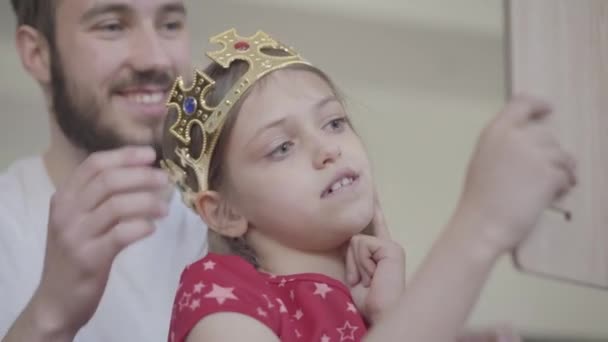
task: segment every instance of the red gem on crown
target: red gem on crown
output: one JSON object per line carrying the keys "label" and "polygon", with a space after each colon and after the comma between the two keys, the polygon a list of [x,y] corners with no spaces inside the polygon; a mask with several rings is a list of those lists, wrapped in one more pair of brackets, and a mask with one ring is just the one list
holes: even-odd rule
{"label": "red gem on crown", "polygon": [[250,47],[249,43],[248,43],[244,41],[240,41],[236,43],[235,42],[234,48],[239,51],[247,51]]}

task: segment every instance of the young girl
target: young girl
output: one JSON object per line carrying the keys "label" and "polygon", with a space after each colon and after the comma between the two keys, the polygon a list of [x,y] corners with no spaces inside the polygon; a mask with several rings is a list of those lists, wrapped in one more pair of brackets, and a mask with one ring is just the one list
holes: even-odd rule
{"label": "young girl", "polygon": [[198,74],[188,90],[178,80],[171,95],[163,164],[181,189],[186,203],[192,206],[210,227],[211,253],[184,270],[174,304],[169,341],[455,341],[497,259],[522,241],[529,233],[543,210],[574,184],[573,162],[546,129],[547,106],[534,99],[518,97],[484,130],[470,164],[462,196],[447,226],[405,291],[403,248],[391,241],[377,201],[370,163],[360,139],[353,129],[338,92],[325,74],[306,62],[299,55],[261,32],[250,38],[241,38],[232,29],[210,39],[225,46],[223,50],[208,54],[213,61],[204,74]]}

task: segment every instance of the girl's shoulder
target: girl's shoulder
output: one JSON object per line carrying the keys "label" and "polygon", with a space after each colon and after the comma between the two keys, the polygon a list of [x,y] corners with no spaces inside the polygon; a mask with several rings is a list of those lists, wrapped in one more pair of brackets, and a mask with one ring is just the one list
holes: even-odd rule
{"label": "girl's shoulder", "polygon": [[[189,299],[192,306],[197,306],[197,302],[191,303],[192,299],[200,299],[201,304],[205,302],[217,303],[218,308],[233,306],[253,306],[266,301],[262,294],[273,291],[266,276],[242,258],[238,256],[209,253],[203,258],[191,264],[184,269],[181,276],[176,299],[176,306],[180,307],[179,297]],[[183,299],[181,306],[185,305],[187,300]]]}
{"label": "girl's shoulder", "polygon": [[236,282],[240,283],[246,280],[249,284],[254,285],[265,284],[265,279],[261,273],[257,271],[254,267],[242,258],[234,255],[222,255],[214,253],[208,253],[205,257],[189,265],[183,270],[179,284],[203,281],[210,282],[214,281],[229,282]]}
{"label": "girl's shoulder", "polygon": [[259,272],[250,264],[238,256],[210,254],[186,267],[182,272],[173,307],[173,312],[171,320],[171,336],[176,341],[182,341],[199,321],[210,315],[225,312],[239,313],[256,319],[275,332],[279,330],[279,313],[274,310],[267,310],[268,300],[268,293],[272,292],[265,276]]}

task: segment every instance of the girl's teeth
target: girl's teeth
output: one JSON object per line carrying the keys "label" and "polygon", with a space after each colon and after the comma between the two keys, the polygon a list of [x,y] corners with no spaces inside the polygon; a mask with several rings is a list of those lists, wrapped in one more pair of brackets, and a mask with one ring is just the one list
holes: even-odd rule
{"label": "girl's teeth", "polygon": [[352,184],[353,180],[353,179],[349,177],[346,177],[338,181],[332,185],[330,193],[334,192],[340,189],[345,186]]}

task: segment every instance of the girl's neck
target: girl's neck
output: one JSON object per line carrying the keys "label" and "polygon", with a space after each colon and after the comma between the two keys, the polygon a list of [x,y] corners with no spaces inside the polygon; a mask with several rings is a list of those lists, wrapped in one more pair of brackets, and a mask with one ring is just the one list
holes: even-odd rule
{"label": "girl's neck", "polygon": [[323,252],[310,252],[293,249],[276,244],[271,248],[264,248],[264,253],[258,253],[258,258],[261,270],[276,275],[285,275],[307,273],[316,273],[324,275],[345,283],[345,256],[346,248],[339,248],[331,251]]}

